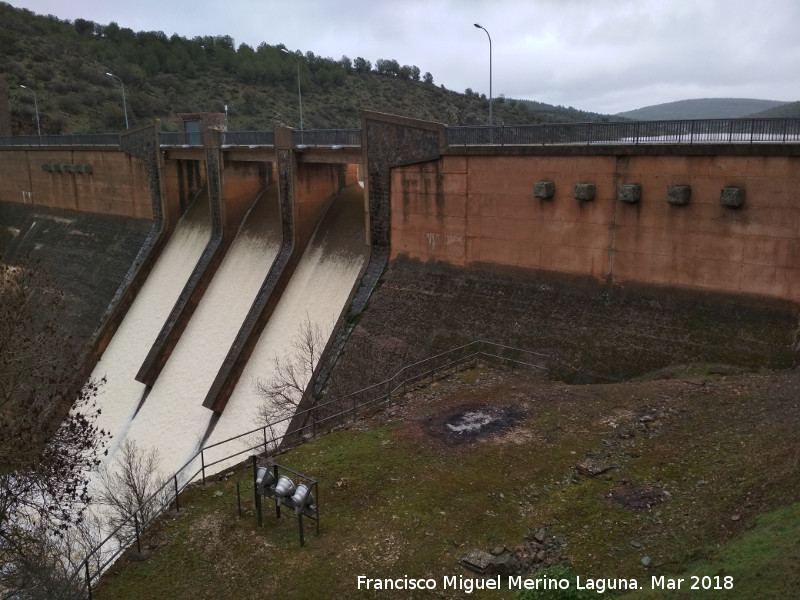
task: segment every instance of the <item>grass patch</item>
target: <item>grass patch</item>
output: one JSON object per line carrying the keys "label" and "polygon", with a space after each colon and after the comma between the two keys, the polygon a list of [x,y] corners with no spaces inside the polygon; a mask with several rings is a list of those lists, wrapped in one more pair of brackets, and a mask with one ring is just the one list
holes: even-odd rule
{"label": "grass patch", "polygon": [[[705,598],[724,598],[728,600],[762,598],[795,598],[800,588],[800,571],[797,567],[800,556],[800,504],[793,505],[759,516],[753,529],[743,534],[741,538],[731,542],[718,550],[708,559],[692,563],[683,573],[671,577],[685,579],[680,591],[669,592],[669,598],[680,599]],[[631,600],[644,600],[664,597],[664,592],[650,589],[629,595]]]}
{"label": "grass patch", "polygon": [[[262,598],[277,594],[293,598],[386,598],[399,593],[357,589],[357,577],[433,579],[439,585],[433,597],[462,598],[466,592],[443,588],[444,577],[474,577],[458,563],[470,550],[499,551],[511,557],[513,570],[527,576],[568,564],[583,578],[634,578],[649,588],[651,576],[682,572],[733,575],[737,593],[752,581],[775,579],[798,561],[797,507],[756,521],[756,516],[796,502],[800,489],[796,427],[800,414],[795,395],[800,374],[792,371],[714,377],[700,383],[674,379],[621,384],[574,386],[546,381],[537,375],[478,367],[405,394],[397,404],[355,426],[335,432],[279,456],[278,463],[318,479],[321,536],[307,520],[306,547],[299,547],[297,519],[286,511],[279,521],[266,503],[263,528],[256,527],[250,476],[243,476],[243,518],[237,515],[235,476],[188,490],[181,498],[181,513],[165,515],[147,534],[151,555],[144,563],[122,559],[109,572],[93,597],[126,600],[150,598]],[[463,438],[445,429],[453,415],[479,407],[510,408],[515,420],[489,434]],[[592,477],[577,467],[589,459],[609,467]],[[470,597],[513,598],[517,590],[475,592]],[[541,556],[530,548],[536,532],[544,539]],[[735,597],[785,598],[769,587],[768,593]],[[426,598],[431,594],[408,591],[401,597]],[[758,533],[762,551],[746,540]],[[738,539],[750,545],[743,551],[736,551]]]}

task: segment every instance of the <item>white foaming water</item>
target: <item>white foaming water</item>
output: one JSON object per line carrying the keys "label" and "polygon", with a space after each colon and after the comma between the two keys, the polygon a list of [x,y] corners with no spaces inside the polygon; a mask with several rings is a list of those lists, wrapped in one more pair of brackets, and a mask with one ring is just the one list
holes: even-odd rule
{"label": "white foaming water", "polygon": [[[347,189],[334,200],[304,253],[272,316],[264,329],[231,397],[206,445],[212,444],[235,436],[258,426],[258,409],[261,402],[254,385],[256,379],[269,380],[273,374],[275,358],[283,358],[292,351],[292,342],[306,318],[319,327],[325,339],[329,338],[362,268],[366,262],[369,250],[364,238],[363,189],[356,185]],[[238,447],[228,444],[207,451],[206,464],[245,448],[247,439],[236,443]],[[285,421],[275,433],[281,434],[289,423]],[[216,466],[211,470],[216,472],[224,468],[227,462]],[[241,456],[228,462],[234,464],[242,460]]]}
{"label": "white foaming water", "polygon": [[169,476],[185,464],[198,449],[214,413],[202,404],[249,309],[278,252],[280,244],[280,230],[277,213],[277,198],[273,187],[259,202],[232,244],[144,403],[126,432],[126,438],[135,441],[140,448],[157,447],[160,453],[162,474]]}
{"label": "white foaming water", "polygon": [[210,217],[207,199],[201,197],[179,223],[92,373],[94,379],[106,378],[106,383],[101,386],[97,404],[101,411],[97,421],[98,427],[110,433],[113,437],[109,445],[109,458],[115,452],[124,438],[124,431],[134,414],[145,391],[145,385],[135,380],[136,375],[190,275],[210,237]]}

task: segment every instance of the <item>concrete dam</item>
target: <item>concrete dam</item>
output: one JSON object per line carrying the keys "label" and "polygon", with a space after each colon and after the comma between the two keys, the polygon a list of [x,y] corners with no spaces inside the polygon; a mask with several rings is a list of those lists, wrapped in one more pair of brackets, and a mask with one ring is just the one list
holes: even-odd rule
{"label": "concrete dam", "polygon": [[670,143],[631,143],[628,134],[594,143],[503,142],[499,129],[489,141],[461,142],[458,128],[373,113],[363,113],[360,145],[297,143],[291,130],[277,130],[271,143],[230,144],[221,131],[206,131],[202,145],[160,143],[154,126],[120,136],[120,148],[10,148],[3,150],[0,200],[152,221],[152,227],[92,337],[93,377],[106,377],[99,426],[113,432],[112,456],[125,437],[160,450],[164,474],[172,474],[202,447],[254,428],[258,402],[252,381],[270,376],[276,357],[284,355],[305,318],[319,327],[327,338],[342,337],[344,313],[359,314],[387,262],[404,256],[424,263],[446,263],[461,268],[491,266],[590,279],[602,285],[646,285],[727,295],[730,299],[778,304],[790,313],[800,305],[800,147],[792,138],[743,143],[695,140]]}

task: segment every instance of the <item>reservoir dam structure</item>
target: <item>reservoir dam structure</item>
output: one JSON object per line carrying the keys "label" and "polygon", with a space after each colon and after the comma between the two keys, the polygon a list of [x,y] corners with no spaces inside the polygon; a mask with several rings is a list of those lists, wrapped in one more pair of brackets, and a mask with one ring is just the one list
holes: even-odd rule
{"label": "reservoir dam structure", "polygon": [[[291,352],[292,341],[306,321],[319,328],[328,343],[318,368],[328,373],[387,264],[400,258],[461,268],[493,268],[567,276],[608,286],[636,286],[724,295],[729,301],[768,305],[794,315],[800,305],[800,126],[796,120],[743,126],[729,119],[727,139],[719,123],[707,136],[699,123],[647,132],[646,128],[563,128],[460,128],[364,111],[359,132],[296,132],[284,128],[260,137],[253,132],[205,131],[198,140],[166,136],[153,125],[100,141],[89,136],[41,146],[12,138],[0,139],[0,202],[33,211],[63,210],[135,221],[136,243],[140,245],[90,337],[89,375],[107,380],[101,389],[99,427],[111,432],[109,463],[125,439],[160,450],[163,474],[170,476],[204,448],[256,428],[260,402],[254,382],[272,377],[276,362]],[[9,223],[4,231],[5,248],[25,245],[25,232]],[[223,461],[229,449],[211,451],[206,462]]]}

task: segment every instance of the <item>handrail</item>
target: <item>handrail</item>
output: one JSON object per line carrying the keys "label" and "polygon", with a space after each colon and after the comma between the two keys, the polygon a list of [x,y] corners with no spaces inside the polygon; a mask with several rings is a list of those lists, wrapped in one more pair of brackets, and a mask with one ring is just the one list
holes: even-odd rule
{"label": "handrail", "polygon": [[[259,449],[268,454],[270,449],[276,450],[292,441],[302,442],[309,426],[313,436],[341,423],[344,418],[355,420],[369,408],[382,403],[391,404],[398,390],[406,390],[410,384],[429,377],[433,380],[437,373],[443,373],[467,362],[481,358],[521,367],[545,371],[549,370],[552,359],[550,355],[481,340],[477,340],[402,367],[394,374],[385,380],[349,394],[317,404],[296,414],[309,416],[311,423],[303,418],[303,426],[274,436],[275,427],[290,421],[297,415],[291,415],[216,443],[204,446],[182,466],[80,561],[66,581],[58,599],[74,598],[81,594],[90,599],[92,595],[92,582],[125,551],[135,543],[139,543],[142,530],[174,502],[179,511],[178,499],[180,492],[199,477],[204,484],[207,476],[215,472],[212,468]],[[244,438],[252,438],[260,433],[258,443],[249,443],[243,448],[235,447],[222,457],[207,463],[205,454],[212,449],[234,444]],[[148,520],[138,521],[143,507],[155,504],[157,508]],[[117,543],[107,555],[102,554],[115,539]]]}
{"label": "handrail", "polygon": [[[445,126],[446,145],[450,146],[565,145],[627,144],[691,144],[714,143],[728,144],[745,143],[800,143],[800,118],[745,118],[741,119],[713,119],[556,123],[528,125]],[[80,146],[119,147],[119,133],[83,134],[0,137],[0,148]],[[363,143],[361,129],[313,129],[291,131],[295,148],[316,147],[360,147]],[[274,147],[274,131],[223,131],[221,135],[223,148],[245,148]],[[198,132],[159,132],[159,142],[162,147],[203,147],[202,134]]]}
{"label": "handrail", "polygon": [[104,147],[120,148],[120,135],[115,133],[106,133],[103,134],[37,135],[7,136],[0,137],[0,147],[6,147],[10,148],[21,147],[77,146]]}
{"label": "handrail", "polygon": [[580,145],[603,144],[633,144],[760,143],[800,143],[800,118],[747,118],[743,119],[711,119],[599,122],[498,126],[446,126],[446,143],[450,146],[495,145]]}

